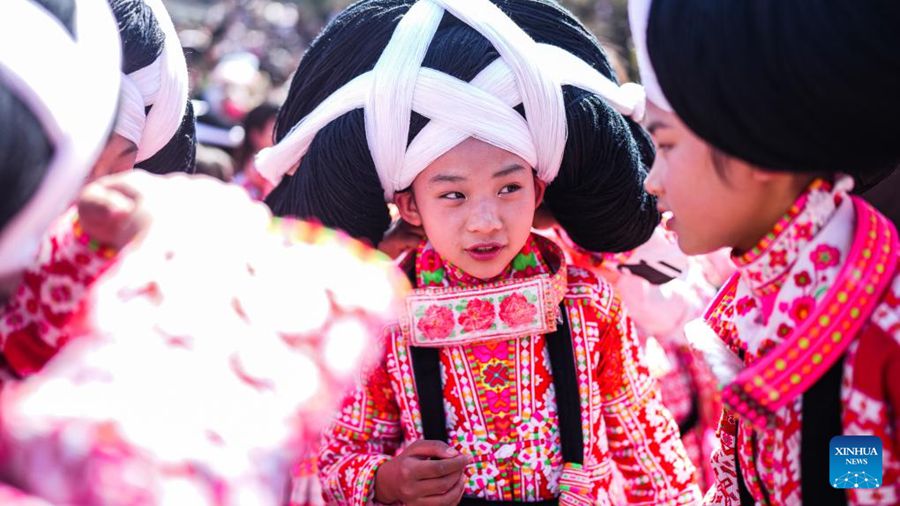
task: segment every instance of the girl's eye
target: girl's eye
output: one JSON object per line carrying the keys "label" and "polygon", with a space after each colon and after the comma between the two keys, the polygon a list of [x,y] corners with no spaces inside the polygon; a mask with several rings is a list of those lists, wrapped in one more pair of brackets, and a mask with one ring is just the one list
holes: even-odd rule
{"label": "girl's eye", "polygon": [[439,197],[443,199],[454,200],[460,200],[465,199],[465,197],[462,193],[458,192],[450,192],[443,194]]}
{"label": "girl's eye", "polygon": [[666,152],[670,150],[674,147],[674,145],[670,143],[660,143],[656,146],[658,151]]}
{"label": "girl's eye", "polygon": [[500,190],[500,194],[508,194],[513,193],[521,189],[522,187],[518,184],[510,184],[505,186]]}

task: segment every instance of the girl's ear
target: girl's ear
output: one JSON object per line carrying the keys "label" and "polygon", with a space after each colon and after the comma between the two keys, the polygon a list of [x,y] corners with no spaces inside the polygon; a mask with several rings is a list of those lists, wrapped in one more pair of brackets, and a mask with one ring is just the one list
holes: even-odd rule
{"label": "girl's ear", "polygon": [[547,184],[543,180],[539,179],[536,175],[534,175],[535,197],[535,210],[539,207],[543,201]]}
{"label": "girl's ear", "polygon": [[422,220],[416,204],[414,195],[411,189],[404,191],[395,193],[394,198],[394,203],[397,207],[401,217],[411,225],[419,227],[423,226]]}

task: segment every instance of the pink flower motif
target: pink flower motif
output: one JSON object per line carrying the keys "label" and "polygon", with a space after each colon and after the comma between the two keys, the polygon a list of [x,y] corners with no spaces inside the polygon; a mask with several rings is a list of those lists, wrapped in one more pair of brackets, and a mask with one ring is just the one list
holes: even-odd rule
{"label": "pink flower motif", "polygon": [[816,305],[816,300],[811,296],[802,296],[794,300],[789,311],[789,315],[795,322],[800,323],[809,317]]}
{"label": "pink flower motif", "polygon": [[480,345],[474,345],[472,348],[473,353],[478,360],[484,363],[494,360],[501,361],[507,360],[510,354],[509,346],[508,342],[500,341],[498,342],[488,343]]}
{"label": "pink flower motif", "polygon": [[757,303],[755,299],[749,296],[745,296],[736,302],[736,308],[738,315],[742,316],[746,315],[749,311],[757,306]]}
{"label": "pink flower motif", "polygon": [[474,298],[469,301],[464,312],[459,316],[458,321],[466,331],[470,332],[475,331],[486,330],[494,323],[495,315],[495,309],[493,304],[487,300]]}
{"label": "pink flower motif", "polygon": [[776,333],[779,337],[783,338],[788,336],[792,332],[793,328],[785,323],[781,323],[777,328]]}
{"label": "pink flower motif", "polygon": [[531,323],[538,311],[534,304],[529,303],[523,295],[516,293],[505,298],[500,304],[500,309],[499,313],[500,319],[510,327],[514,327]]}
{"label": "pink flower motif", "polygon": [[442,339],[449,336],[454,326],[452,311],[444,306],[432,305],[427,308],[423,317],[417,322],[417,327],[428,339]]}
{"label": "pink flower motif", "polygon": [[508,410],[510,406],[510,401],[511,397],[509,389],[505,388],[498,392],[493,390],[487,389],[484,393],[490,409],[493,413],[497,413]]}
{"label": "pink flower motif", "polygon": [[806,222],[801,224],[796,225],[796,238],[800,240],[804,239],[808,240],[812,238],[812,222]]}
{"label": "pink flower motif", "polygon": [[825,244],[821,244],[810,254],[816,270],[821,270],[838,265],[840,258],[840,252],[837,248]]}
{"label": "pink flower motif", "polygon": [[810,285],[812,281],[809,273],[805,271],[802,271],[794,275],[794,280],[797,286],[802,288]]}
{"label": "pink flower motif", "polygon": [[787,265],[787,252],[784,250],[773,250],[770,254],[770,267],[774,268]]}

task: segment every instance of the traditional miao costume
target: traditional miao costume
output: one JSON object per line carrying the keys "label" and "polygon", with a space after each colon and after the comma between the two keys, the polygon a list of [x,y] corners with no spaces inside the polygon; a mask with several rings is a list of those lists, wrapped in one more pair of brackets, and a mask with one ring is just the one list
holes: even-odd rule
{"label": "traditional miao costume", "polygon": [[[895,226],[861,199],[848,194],[854,183],[840,172],[855,170],[854,177],[864,182],[881,178],[896,166],[900,153],[889,140],[889,110],[898,110],[897,102],[863,104],[853,90],[890,88],[897,78],[898,62],[883,65],[879,54],[896,54],[893,49],[900,40],[892,27],[900,17],[896,3],[880,2],[854,6],[854,22],[847,22],[841,2],[822,2],[813,7],[788,2],[720,3],[633,0],[629,6],[642,77],[650,99],[661,108],[676,113],[686,126],[712,146],[763,169],[832,176],[815,179],[755,247],[732,257],[738,270],[724,286],[705,315],[706,321],[719,340],[720,349],[707,348],[711,365],[733,363],[731,375],[724,375],[723,412],[719,430],[721,449],[712,459],[716,482],[704,500],[711,505],[897,505],[900,501],[900,430],[896,413],[900,405],[900,283],[897,270],[898,244]],[[874,436],[881,440],[883,476],[830,477],[831,439],[838,435]],[[678,16],[701,16],[714,31],[682,30]],[[846,69],[842,75],[819,71],[822,67]],[[815,83],[813,94],[800,82]]]}
{"label": "traditional miao costume", "polygon": [[561,229],[553,228],[553,236],[562,246],[570,264],[589,270],[599,278],[608,280],[627,308],[638,332],[640,345],[644,348],[650,373],[659,381],[663,402],[677,423],[686,450],[697,470],[697,479],[702,489],[713,482],[709,463],[712,451],[719,446],[715,433],[721,409],[719,393],[712,373],[700,357],[693,352],[685,336],[685,324],[701,316],[715,292],[706,280],[701,264],[681,252],[660,226],[648,242],[629,252],[614,254],[593,253],[578,247]]}
{"label": "traditional miao costume", "polygon": [[67,328],[75,314],[79,312],[89,288],[99,276],[115,262],[118,252],[93,241],[83,231],[73,211],[63,216],[43,239],[39,251],[38,261],[25,272],[22,282],[3,308],[0,320],[0,355],[5,362],[4,367],[15,377],[25,377],[40,370],[70,338]]}
{"label": "traditional miao costume", "polygon": [[[40,369],[69,338],[65,329],[93,281],[114,262],[117,252],[94,241],[82,231],[76,212],[72,211],[57,221],[41,240],[36,262],[29,266],[22,283],[0,311],[0,360],[5,359],[7,372],[22,378]],[[147,12],[151,13],[164,38],[160,55],[151,64],[126,74],[120,73],[121,83],[119,104],[113,132],[134,143],[138,150],[136,165],[148,161],[171,142],[181,128],[188,94],[188,75],[185,59],[171,18],[160,0],[145,0]],[[133,36],[138,24],[132,20],[125,30],[128,36]],[[186,167],[167,167],[165,171],[194,169]],[[194,157],[192,153],[187,158],[192,162]]]}
{"label": "traditional miao costume", "polygon": [[[370,504],[374,499],[376,470],[405,446],[422,439],[440,440],[473,457],[465,470],[464,504],[615,504],[694,504],[700,497],[692,465],[678,436],[678,427],[660,400],[658,386],[647,369],[632,322],[609,285],[585,270],[567,264],[557,245],[533,235],[505,271],[491,281],[478,281],[447,262],[425,241],[404,265],[417,290],[406,298],[406,311],[398,326],[387,331],[382,361],[346,401],[331,430],[325,434],[319,472],[327,500],[337,504]],[[361,73],[319,104],[287,134],[258,158],[260,171],[276,183],[287,173],[274,195],[312,173],[303,158],[323,126],[354,109],[365,109],[367,142],[386,200],[406,188],[437,157],[471,136],[521,156],[548,184],[557,177],[566,137],[565,111],[549,105],[562,103],[559,82],[575,85],[603,97],[620,114],[641,117],[643,96],[632,84],[621,87],[559,46],[537,43],[493,2],[421,0],[408,7],[372,71]],[[487,38],[500,54],[470,83],[420,65],[445,12]],[[406,142],[412,110],[432,119],[414,139]],[[624,498],[611,498],[610,489],[614,466],[625,476]],[[346,33],[318,39],[337,44]],[[522,103],[529,121],[511,108]],[[601,136],[603,127],[593,124],[585,126]],[[337,18],[336,27],[352,26],[352,22]]]}
{"label": "traditional miao costume", "polygon": [[712,460],[718,481],[709,500],[716,504],[738,504],[741,488],[758,502],[781,504],[834,504],[845,492],[829,487],[829,441],[834,435],[876,435],[883,441],[883,475],[880,487],[848,490],[849,504],[896,504],[900,498],[900,450],[894,412],[900,404],[900,280],[897,274],[897,234],[892,225],[865,202],[825,182],[817,180],[755,249],[734,259],[740,270],[725,286],[706,315],[707,323],[747,365],[722,393],[727,405],[720,430],[723,447]]}
{"label": "traditional miao costume", "polygon": [[444,261],[426,242],[406,265],[415,272],[417,290],[407,298],[408,320],[388,335],[385,356],[363,387],[347,400],[336,425],[328,435],[321,460],[325,488],[331,499],[342,504],[364,504],[370,499],[375,469],[401,446],[422,438],[447,441],[452,447],[473,456],[474,462],[466,470],[466,495],[484,500],[470,504],[525,502],[573,504],[612,504],[608,494],[614,465],[625,476],[627,501],[642,504],[690,504],[697,499],[692,465],[687,458],[670,414],[663,408],[657,388],[645,364],[634,327],[609,285],[585,270],[567,265],[558,246],[546,239],[534,236],[505,272],[490,284],[475,279]]}

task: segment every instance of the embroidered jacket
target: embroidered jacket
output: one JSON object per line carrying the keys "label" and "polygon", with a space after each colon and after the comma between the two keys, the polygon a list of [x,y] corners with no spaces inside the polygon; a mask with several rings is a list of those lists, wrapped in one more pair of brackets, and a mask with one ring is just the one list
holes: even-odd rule
{"label": "embroidered jacket", "polygon": [[[475,459],[466,469],[465,495],[489,500],[534,501],[559,497],[561,504],[612,504],[609,490],[614,465],[624,475],[627,502],[638,504],[691,504],[700,499],[693,468],[678,436],[678,427],[661,402],[658,387],[647,370],[632,323],[608,284],[582,269],[566,267],[557,246],[545,239],[533,237],[496,283],[482,283],[443,261],[429,245],[421,245],[415,257],[418,294],[407,298],[408,318],[387,333],[386,351],[380,363],[357,390],[345,400],[343,409],[325,438],[319,465],[327,499],[338,504],[367,504],[373,499],[375,470],[404,446],[423,438],[423,421],[411,357],[412,343],[439,348],[444,407],[449,444]],[[555,391],[544,333],[555,326],[559,300],[567,313],[574,354],[584,452],[583,464],[563,463]]]}
{"label": "embroidered jacket", "polygon": [[[679,426],[683,443],[697,471],[697,480],[703,490],[712,484],[712,473],[709,464],[712,451],[719,445],[715,433],[721,411],[721,404],[715,379],[701,358],[692,351],[685,336],[685,323],[702,316],[715,291],[704,278],[701,264],[683,255],[660,225],[649,242],[630,252],[614,254],[593,253],[580,248],[560,229],[553,230],[571,265],[582,267],[610,282],[628,309],[646,353],[650,372],[659,382],[663,402]],[[660,271],[654,270],[648,275],[643,273],[662,260],[670,273],[667,281]],[[657,284],[651,284],[647,279],[653,279]]]}
{"label": "embroidered jacket", "polygon": [[83,232],[77,219],[77,214],[72,210],[59,219],[43,239],[36,263],[24,273],[22,281],[15,292],[0,311],[0,355],[5,359],[6,365],[15,376],[24,377],[40,370],[67,341],[69,337],[66,326],[83,305],[85,295],[90,285],[115,261],[117,252],[92,241]]}
{"label": "embroidered jacket", "polygon": [[[900,443],[896,413],[900,403],[900,278],[894,270],[898,254],[896,229],[869,205],[822,181],[816,181],[758,246],[735,260],[740,271],[725,285],[707,315],[707,322],[747,366],[722,393],[727,404],[718,430],[722,449],[712,456],[716,483],[706,497],[707,504],[740,505],[741,482],[756,504],[790,505],[821,504],[846,497],[850,504],[893,505],[900,503]],[[828,483],[828,447],[830,436],[841,435],[874,435],[882,438],[884,475],[877,489],[864,481],[844,492],[831,486],[849,487],[847,483]]]}

